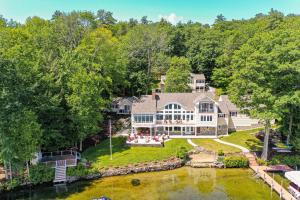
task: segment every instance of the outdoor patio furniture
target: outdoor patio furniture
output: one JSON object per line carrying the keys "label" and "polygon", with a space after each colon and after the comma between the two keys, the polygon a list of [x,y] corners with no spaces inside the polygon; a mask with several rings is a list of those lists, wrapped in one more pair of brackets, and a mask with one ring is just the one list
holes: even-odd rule
{"label": "outdoor patio furniture", "polygon": [[149,137],[147,137],[145,141],[147,142],[145,143],[149,143],[150,141]]}

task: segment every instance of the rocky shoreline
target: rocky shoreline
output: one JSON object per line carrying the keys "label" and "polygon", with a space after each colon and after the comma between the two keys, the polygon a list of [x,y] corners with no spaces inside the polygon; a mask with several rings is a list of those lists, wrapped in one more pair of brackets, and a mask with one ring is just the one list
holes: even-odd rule
{"label": "rocky shoreline", "polygon": [[70,183],[81,180],[89,180],[107,177],[125,175],[137,173],[150,172],[161,171],[172,170],[178,168],[179,168],[185,165],[184,161],[178,158],[172,158],[164,161],[154,162],[143,163],[121,167],[113,167],[102,170],[101,170],[97,173],[92,175],[82,176],[72,176],[67,177],[67,182]]}

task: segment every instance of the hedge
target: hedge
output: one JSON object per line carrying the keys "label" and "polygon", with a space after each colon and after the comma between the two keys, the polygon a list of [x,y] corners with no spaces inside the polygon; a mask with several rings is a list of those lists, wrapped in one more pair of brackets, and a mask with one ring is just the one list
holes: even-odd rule
{"label": "hedge", "polygon": [[249,166],[249,160],[244,156],[229,156],[224,159],[224,164],[226,168],[244,168]]}
{"label": "hedge", "polygon": [[30,167],[30,176],[29,181],[34,185],[35,185],[47,182],[51,182],[54,178],[55,171],[54,168],[52,168],[44,164],[39,164]]}

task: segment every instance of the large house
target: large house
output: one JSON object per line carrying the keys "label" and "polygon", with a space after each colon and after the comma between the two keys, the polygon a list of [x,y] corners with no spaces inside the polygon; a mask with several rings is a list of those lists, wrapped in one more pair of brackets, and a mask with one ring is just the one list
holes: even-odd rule
{"label": "large house", "polygon": [[[194,92],[204,92],[205,90],[205,78],[204,74],[197,74],[191,73],[188,82],[188,84],[191,88],[193,93]],[[163,92],[165,91],[165,87],[166,75],[162,75],[161,78],[160,84],[160,88],[161,92]]]}
{"label": "large house", "polygon": [[209,92],[193,93],[159,93],[153,92],[152,95],[147,95],[143,96],[137,101],[132,104],[131,122],[132,128],[131,133],[137,133],[141,130],[144,130],[151,135],[164,134],[174,138],[179,137],[186,137],[191,138],[196,137],[216,137],[229,134],[227,133],[235,130],[248,129],[260,126],[258,119],[252,119],[244,115],[239,113],[239,109],[229,100],[228,96],[224,95],[217,99],[214,93]]}

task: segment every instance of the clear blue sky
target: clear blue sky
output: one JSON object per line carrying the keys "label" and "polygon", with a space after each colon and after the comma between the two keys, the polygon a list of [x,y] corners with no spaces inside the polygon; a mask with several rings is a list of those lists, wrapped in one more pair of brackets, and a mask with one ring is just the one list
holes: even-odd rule
{"label": "clear blue sky", "polygon": [[24,22],[27,17],[36,15],[45,18],[49,19],[55,10],[67,11],[78,10],[84,10],[95,11],[99,9],[105,9],[113,12],[115,17],[119,20],[127,20],[130,18],[140,19],[141,17],[146,15],[151,20],[155,21],[159,20],[161,16],[167,18],[171,21],[176,21],[180,20],[185,21],[191,20],[195,21],[199,21],[203,23],[212,23],[217,15],[221,13],[228,19],[246,19],[252,17],[259,12],[266,13],[272,8],[276,9],[286,14],[292,13],[296,14],[300,14],[300,0],[0,0],[0,15],[2,15],[6,18],[11,18],[20,22]]}

